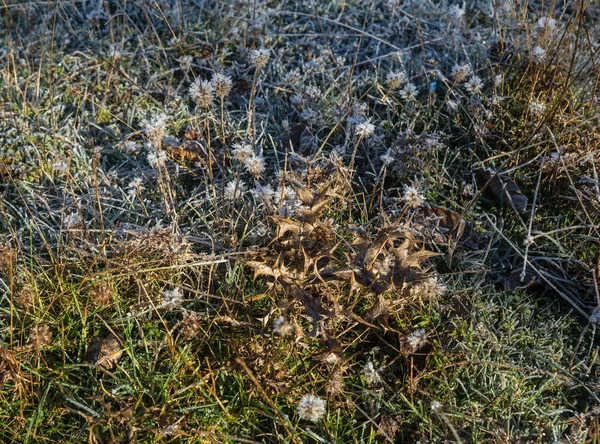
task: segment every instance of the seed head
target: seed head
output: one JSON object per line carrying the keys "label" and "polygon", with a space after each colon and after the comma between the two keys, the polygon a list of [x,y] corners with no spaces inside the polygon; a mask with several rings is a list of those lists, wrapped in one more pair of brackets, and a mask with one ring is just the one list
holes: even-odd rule
{"label": "seed head", "polygon": [[411,333],[406,339],[408,345],[409,345],[411,352],[415,352],[428,343],[427,339],[427,335],[425,329],[419,329]]}
{"label": "seed head", "polygon": [[213,83],[203,79],[197,78],[191,85],[189,89],[189,94],[200,107],[205,109],[209,109],[213,104],[214,88]]}
{"label": "seed head", "polygon": [[404,99],[406,100],[410,100],[415,99],[418,92],[418,88],[412,83],[407,83],[404,87],[400,92],[400,96]]}
{"label": "seed head", "polygon": [[452,68],[451,75],[457,83],[461,83],[467,80],[467,79],[473,72],[471,67],[467,64],[463,64],[461,65],[457,64]]}
{"label": "seed head", "polygon": [[240,162],[243,163],[252,156],[254,155],[254,150],[252,146],[248,143],[235,143],[233,147],[232,153],[234,158]]}
{"label": "seed head", "polygon": [[412,208],[418,208],[425,200],[425,198],[416,187],[407,185],[404,188],[404,193],[402,199]]}
{"label": "seed head", "polygon": [[232,79],[228,76],[221,73],[215,73],[211,80],[212,86],[217,96],[222,100],[231,93],[232,86]]}
{"label": "seed head", "polygon": [[379,374],[370,360],[362,369],[362,373],[366,380],[368,385],[375,385],[381,383],[381,378]]}
{"label": "seed head", "polygon": [[386,81],[390,90],[393,90],[401,86],[406,82],[407,78],[405,71],[397,71],[388,73],[386,77]]}
{"label": "seed head", "polygon": [[258,177],[264,173],[265,169],[265,162],[263,157],[259,155],[252,155],[244,161],[244,166],[253,176]]}
{"label": "seed head", "polygon": [[531,114],[537,117],[538,117],[544,114],[546,110],[546,105],[536,100],[532,100],[529,104],[529,110]]}
{"label": "seed head", "polygon": [[229,182],[226,186],[224,192],[226,199],[231,200],[235,200],[240,199],[245,191],[245,187],[242,181],[233,181]]}
{"label": "seed head", "polygon": [[305,395],[300,401],[297,407],[297,411],[298,415],[301,419],[306,419],[315,422],[319,421],[323,417],[325,413],[326,401],[314,395]]}
{"label": "seed head", "polygon": [[366,138],[370,137],[373,133],[375,129],[375,126],[371,123],[371,119],[368,119],[363,122],[357,125],[356,128],[356,135],[360,137]]}
{"label": "seed head", "polygon": [[268,64],[270,57],[270,51],[265,48],[259,48],[261,49],[256,49],[252,51],[250,56],[251,62],[255,65],[257,69],[261,70]]}
{"label": "seed head", "polygon": [[479,76],[475,75],[473,75],[465,84],[465,89],[471,93],[473,93],[480,92],[484,85],[483,82]]}
{"label": "seed head", "polygon": [[539,64],[543,63],[546,59],[547,55],[547,53],[545,49],[538,45],[533,48],[531,54],[532,59],[534,63]]}

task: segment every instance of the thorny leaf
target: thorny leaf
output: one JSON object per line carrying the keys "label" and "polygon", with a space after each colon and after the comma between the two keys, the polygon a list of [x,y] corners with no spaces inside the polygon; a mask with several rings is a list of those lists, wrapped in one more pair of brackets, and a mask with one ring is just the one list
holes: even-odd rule
{"label": "thorny leaf", "polygon": [[488,184],[489,189],[493,195],[500,203],[508,201],[511,207],[519,213],[526,211],[528,199],[521,192],[519,188],[513,180],[483,168],[475,170],[476,177],[481,186]]}

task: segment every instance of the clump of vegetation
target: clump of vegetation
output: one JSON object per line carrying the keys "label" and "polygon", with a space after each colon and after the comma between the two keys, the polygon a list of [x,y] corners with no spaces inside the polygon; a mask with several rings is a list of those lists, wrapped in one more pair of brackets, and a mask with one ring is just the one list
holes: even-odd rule
{"label": "clump of vegetation", "polygon": [[432,4],[429,0],[357,2],[187,1],[102,1],[95,2],[19,3],[3,6],[0,140],[1,438],[5,441],[117,442],[156,441],[209,442],[595,442],[599,432],[598,355],[600,211],[598,97],[598,2]]}

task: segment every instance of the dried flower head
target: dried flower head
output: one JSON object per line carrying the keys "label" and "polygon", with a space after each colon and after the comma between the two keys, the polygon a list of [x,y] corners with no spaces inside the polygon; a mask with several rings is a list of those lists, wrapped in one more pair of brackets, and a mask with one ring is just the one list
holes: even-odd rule
{"label": "dried flower head", "polygon": [[252,175],[256,177],[260,177],[264,173],[265,169],[265,162],[263,156],[257,155],[252,155],[244,161],[244,166]]}
{"label": "dried flower head", "polygon": [[94,303],[100,306],[105,306],[110,304],[113,300],[114,290],[115,292],[114,286],[112,282],[103,282],[93,288],[90,293],[91,298]]}
{"label": "dried flower head", "polygon": [[201,331],[202,322],[203,320],[201,315],[197,313],[188,311],[183,311],[183,319],[178,324],[185,339],[190,340],[197,336]]}
{"label": "dried flower head", "polygon": [[387,74],[386,79],[387,84],[389,89],[392,90],[396,89],[401,86],[406,82],[407,78],[405,71],[397,71],[395,72],[391,72]]}
{"label": "dried flower head", "polygon": [[537,64],[541,64],[542,63],[546,60],[547,54],[546,50],[540,46],[538,45],[532,49],[531,54],[532,61]]}
{"label": "dried flower head", "polygon": [[362,369],[362,374],[366,380],[368,385],[372,386],[381,383],[381,378],[379,374],[370,360]]}
{"label": "dried flower head", "polygon": [[52,164],[53,171],[58,174],[65,174],[69,171],[69,167],[68,163],[65,159],[61,158],[57,158]]}
{"label": "dried flower head", "polygon": [[548,17],[542,17],[537,20],[537,21],[534,26],[534,31],[539,32],[547,32],[552,31],[557,28],[556,27],[556,20],[552,18]]}
{"label": "dried flower head", "polygon": [[546,105],[537,100],[532,100],[529,104],[529,112],[534,116],[538,117],[544,114],[546,110]]}
{"label": "dried flower head", "polygon": [[401,199],[406,202],[411,208],[417,208],[425,201],[425,197],[421,194],[419,189],[414,186],[406,185],[404,187],[404,193]]}
{"label": "dried flower head", "polygon": [[188,55],[189,56],[183,56],[179,58],[180,67],[182,70],[187,72],[191,68],[193,61],[193,57]]}
{"label": "dried flower head", "polygon": [[410,351],[414,353],[428,343],[427,339],[427,335],[425,329],[416,330],[406,337],[406,341],[409,347]]}
{"label": "dried flower head", "polygon": [[256,200],[261,201],[268,205],[272,204],[275,194],[275,192],[272,187],[268,184],[266,185],[256,184],[255,189],[251,191],[252,195]]}
{"label": "dried flower head", "polygon": [[357,136],[361,137],[362,138],[366,138],[370,137],[373,133],[375,129],[375,126],[371,123],[371,119],[369,118],[362,122],[357,125],[355,131]]}
{"label": "dried flower head", "polygon": [[144,131],[147,137],[156,144],[160,144],[165,134],[166,126],[168,120],[168,116],[162,112],[161,114],[154,116],[151,120],[147,121],[145,126]]}
{"label": "dried flower head", "polygon": [[224,193],[226,199],[231,200],[235,200],[240,199],[245,191],[245,186],[243,182],[234,180],[228,183],[225,188]]}
{"label": "dried flower head", "polygon": [[167,305],[180,305],[183,300],[183,294],[179,288],[176,288],[172,290],[165,290],[163,293],[164,303]]}
{"label": "dried flower head", "polygon": [[301,419],[306,419],[315,422],[319,421],[325,414],[326,410],[326,401],[314,395],[305,395],[300,401],[297,407],[297,411],[298,415]]}
{"label": "dried flower head", "polygon": [[232,87],[233,83],[231,77],[225,75],[221,73],[215,73],[212,78],[211,81],[214,90],[217,96],[222,100],[230,94]]}
{"label": "dried flower head", "polygon": [[404,87],[400,92],[400,96],[404,99],[407,100],[411,100],[415,99],[418,93],[418,88],[412,83],[407,83]]}
{"label": "dried flower head", "polygon": [[430,403],[430,407],[433,412],[437,414],[439,414],[442,412],[443,406],[439,401],[435,400]]}
{"label": "dried flower head", "polygon": [[385,167],[387,167],[392,164],[395,160],[394,156],[392,154],[392,149],[388,149],[385,154],[381,155],[380,159]]}
{"label": "dried flower head", "polygon": [[457,83],[461,83],[467,80],[467,78],[473,73],[471,66],[467,64],[457,64],[452,68],[451,75]]}
{"label": "dried flower head", "polygon": [[477,75],[473,75],[464,85],[465,89],[471,93],[475,93],[480,92],[484,85],[482,79],[478,76]]}
{"label": "dried flower head", "polygon": [[189,93],[193,100],[202,108],[206,109],[210,108],[213,104],[214,92],[214,88],[213,83],[203,79],[197,78],[191,85],[189,89]]}
{"label": "dried flower head", "polygon": [[232,155],[235,159],[242,163],[254,155],[254,150],[252,146],[248,143],[237,143],[233,145]]}
{"label": "dried flower head", "polygon": [[52,333],[48,325],[44,324],[45,325],[39,325],[34,327],[30,330],[29,341],[33,344],[36,349],[40,349],[52,343]]}
{"label": "dried flower head", "polygon": [[82,226],[82,220],[80,215],[78,212],[74,212],[69,214],[64,217],[63,222],[64,227],[68,229],[72,229],[77,228]]}
{"label": "dried flower head", "polygon": [[280,316],[274,321],[273,328],[274,333],[279,335],[283,337],[287,336],[291,334],[293,330],[293,326],[283,317],[285,316]]}
{"label": "dried flower head", "polygon": [[264,47],[259,49],[252,50],[250,55],[251,61],[256,67],[256,68],[260,70],[264,68],[268,63],[270,59],[270,51]]}
{"label": "dried flower head", "polygon": [[147,160],[150,166],[156,169],[164,165],[167,159],[166,153],[164,151],[160,150],[153,150],[147,154]]}

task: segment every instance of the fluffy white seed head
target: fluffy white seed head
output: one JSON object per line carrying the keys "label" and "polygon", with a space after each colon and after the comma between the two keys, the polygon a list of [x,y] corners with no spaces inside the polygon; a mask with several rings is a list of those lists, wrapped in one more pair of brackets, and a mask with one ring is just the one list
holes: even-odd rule
{"label": "fluffy white seed head", "polygon": [[297,411],[298,415],[301,419],[305,419],[313,422],[317,422],[325,415],[326,409],[326,401],[314,395],[305,395],[300,401],[297,407]]}

